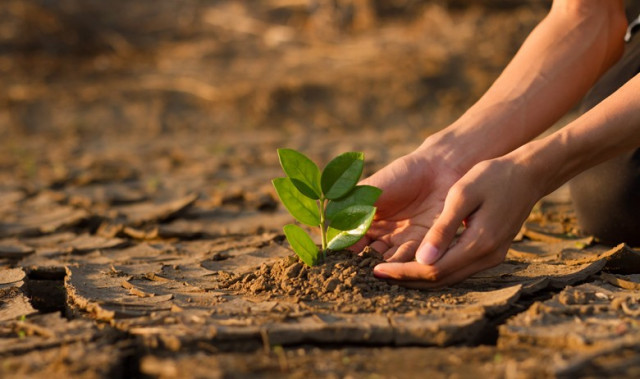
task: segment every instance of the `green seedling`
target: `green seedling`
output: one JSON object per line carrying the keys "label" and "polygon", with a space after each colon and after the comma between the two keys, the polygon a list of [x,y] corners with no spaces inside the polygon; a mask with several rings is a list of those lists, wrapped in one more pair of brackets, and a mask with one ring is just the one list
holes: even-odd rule
{"label": "green seedling", "polygon": [[273,184],[280,199],[291,215],[301,224],[320,228],[321,242],[320,250],[304,229],[294,224],[284,226],[284,233],[291,247],[304,263],[310,266],[316,265],[325,259],[327,252],[341,250],[353,245],[362,238],[369,228],[376,212],[374,204],[383,191],[375,187],[357,184],[362,174],[364,163],[364,155],[360,152],[348,152],[340,155],[329,162],[322,172],[314,162],[301,153],[291,149],[278,149],[278,156],[286,177],[274,179]]}

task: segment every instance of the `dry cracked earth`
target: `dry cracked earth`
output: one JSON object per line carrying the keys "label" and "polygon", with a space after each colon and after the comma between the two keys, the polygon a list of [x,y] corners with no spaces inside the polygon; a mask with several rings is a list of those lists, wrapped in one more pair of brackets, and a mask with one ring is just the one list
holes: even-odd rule
{"label": "dry cracked earth", "polygon": [[[268,1],[271,13],[226,0],[170,13],[201,21],[173,36],[157,46],[123,26],[98,34],[96,52],[67,52],[68,40],[58,36],[56,50],[18,48],[0,38],[0,65],[5,92],[2,99],[0,177],[0,377],[36,377],[222,377],[566,377],[640,377],[640,249],[623,244],[609,247],[578,231],[570,201],[563,189],[541,201],[534,209],[501,265],[446,289],[425,291],[411,290],[373,278],[371,269],[381,258],[372,250],[361,255],[336,252],[321,267],[304,267],[289,250],[280,228],[292,219],[277,202],[269,180],[281,175],[275,151],[284,146],[300,149],[320,163],[345,150],[365,151],[367,175],[412,149],[430,130],[419,125],[446,123],[484,90],[527,32],[544,13],[542,2],[479,8],[406,1],[416,16],[381,17],[395,8],[383,1],[351,3],[376,5],[369,17],[353,18],[322,33],[322,18],[296,1]],[[57,31],[54,17],[43,1],[26,2],[42,12],[40,43]],[[11,1],[0,7],[0,17],[16,18],[22,3]],[[194,87],[193,72],[210,84]],[[477,39],[494,41],[490,52]],[[282,14],[290,14],[289,25],[281,24]]]}
{"label": "dry cracked earth", "polygon": [[[409,290],[373,278],[371,269],[381,258],[370,250],[359,256],[349,253],[334,253],[323,266],[304,268],[288,249],[279,228],[290,218],[276,203],[268,179],[279,175],[274,149],[283,142],[256,132],[254,143],[245,138],[242,145],[248,155],[199,153],[189,142],[181,148],[175,139],[167,141],[180,161],[153,182],[140,173],[152,171],[159,158],[151,151],[136,151],[124,169],[91,150],[91,158],[77,160],[79,168],[41,188],[2,186],[0,233],[0,351],[3,377],[40,376],[118,377],[202,377],[361,376],[406,377],[431,373],[438,376],[485,374],[494,377],[638,375],[640,340],[640,252],[623,244],[614,247],[601,245],[590,236],[578,236],[571,206],[561,193],[540,203],[513,244],[503,264],[453,287],[434,291]],[[318,147],[314,155],[329,158],[331,148]],[[225,186],[211,179],[218,176],[235,178]],[[377,163],[374,153],[368,169],[373,170]],[[131,150],[124,141],[119,148]]]}

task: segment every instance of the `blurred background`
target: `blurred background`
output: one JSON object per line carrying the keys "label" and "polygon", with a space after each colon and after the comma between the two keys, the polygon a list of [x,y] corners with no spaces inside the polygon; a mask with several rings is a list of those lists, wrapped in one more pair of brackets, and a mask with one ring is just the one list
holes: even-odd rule
{"label": "blurred background", "polygon": [[[549,0],[180,0],[1,0],[0,7],[0,171],[4,185],[54,188],[76,180],[78,175],[98,165],[107,180],[151,175],[156,185],[161,175],[178,169],[185,175],[219,177],[219,168],[276,164],[274,148],[285,145],[300,148],[321,161],[329,154],[346,149],[362,149],[370,154],[371,170],[416,147],[424,137],[455,119],[486,90],[533,28],[549,10]],[[239,168],[235,178],[248,173]]]}
{"label": "blurred background", "polygon": [[403,124],[418,129],[446,124],[485,90],[527,35],[545,13],[549,2],[540,0],[519,1],[337,0],[272,0],[238,1],[212,0],[113,0],[3,0],[0,6],[0,66],[2,95],[0,125],[4,135],[12,133],[82,134],[141,133],[150,136],[170,132],[191,132],[224,128],[288,127],[295,124],[313,128],[384,128]]}

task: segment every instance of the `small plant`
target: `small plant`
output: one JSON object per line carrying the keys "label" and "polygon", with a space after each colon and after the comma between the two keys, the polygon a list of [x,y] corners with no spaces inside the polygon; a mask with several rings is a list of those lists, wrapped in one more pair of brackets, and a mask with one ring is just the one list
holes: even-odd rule
{"label": "small plant", "polygon": [[281,165],[287,177],[274,179],[273,184],[280,199],[291,215],[302,224],[314,227],[320,227],[321,243],[321,251],[305,231],[295,224],[289,224],[284,227],[284,233],[292,248],[304,263],[312,267],[325,259],[328,250],[335,251],[347,248],[362,238],[369,228],[376,212],[374,204],[383,191],[375,187],[366,185],[357,185],[363,170],[364,162],[364,154],[360,152],[348,152],[340,155],[329,162],[322,172],[314,162],[301,153],[291,149],[278,149],[278,154]]}

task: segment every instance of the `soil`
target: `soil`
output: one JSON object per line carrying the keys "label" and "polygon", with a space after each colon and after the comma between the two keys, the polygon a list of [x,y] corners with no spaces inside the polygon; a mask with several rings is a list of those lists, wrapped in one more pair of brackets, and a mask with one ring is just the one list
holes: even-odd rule
{"label": "soil", "polygon": [[282,175],[275,148],[295,147],[321,163],[348,149],[366,152],[365,176],[418,146],[421,139],[450,122],[482,94],[549,6],[546,1],[394,1],[376,0],[328,1],[265,1],[252,7],[238,1],[120,1],[108,2],[9,0],[0,3],[0,85],[6,89],[0,96],[0,348],[1,377],[419,377],[484,376],[497,377],[602,376],[638,377],[640,341],[640,250],[626,245],[606,246],[579,231],[565,187],[538,203],[501,264],[448,288],[424,292],[373,278],[372,267],[382,259],[375,251],[331,253],[321,266],[305,267],[290,251],[280,227],[292,220],[277,201],[269,180]]}
{"label": "soil", "polygon": [[[383,261],[382,255],[368,249],[357,255],[349,251],[331,252],[322,265],[311,267],[305,265],[294,255],[282,258],[271,264],[262,264],[257,271],[239,275],[229,274],[230,278],[222,282],[221,288],[231,289],[240,294],[264,295],[266,299],[285,296],[297,301],[311,302],[317,307],[325,307],[336,312],[357,313],[383,313],[394,312],[405,313],[411,311],[417,313],[424,308],[429,309],[429,294],[404,288],[376,279],[373,275],[373,267]],[[447,294],[439,294],[437,301],[446,304]]]}

